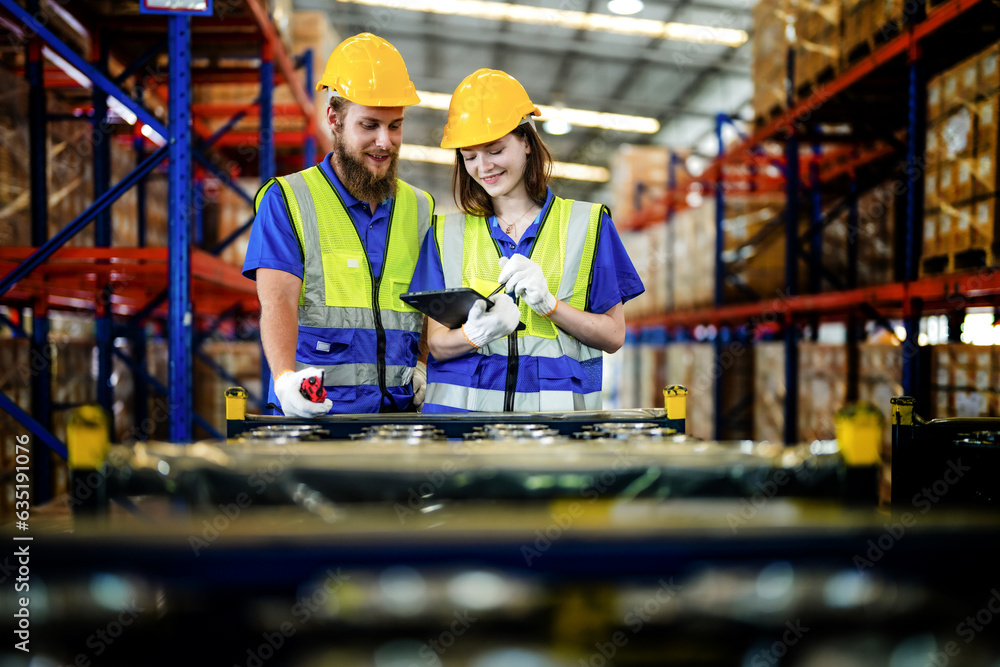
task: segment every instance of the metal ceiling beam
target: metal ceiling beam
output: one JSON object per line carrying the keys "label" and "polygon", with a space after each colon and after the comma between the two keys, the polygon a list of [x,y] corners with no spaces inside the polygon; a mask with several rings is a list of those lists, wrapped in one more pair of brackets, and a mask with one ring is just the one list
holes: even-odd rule
{"label": "metal ceiling beam", "polygon": [[[577,57],[567,50],[561,58],[553,80],[554,84],[550,92],[550,98],[554,99],[557,94],[564,103],[565,90],[562,83],[571,80],[570,78],[574,64],[578,61]],[[581,46],[583,45],[586,30],[578,30],[573,33],[572,42]],[[594,11],[596,0],[588,0],[586,11],[591,14]]]}

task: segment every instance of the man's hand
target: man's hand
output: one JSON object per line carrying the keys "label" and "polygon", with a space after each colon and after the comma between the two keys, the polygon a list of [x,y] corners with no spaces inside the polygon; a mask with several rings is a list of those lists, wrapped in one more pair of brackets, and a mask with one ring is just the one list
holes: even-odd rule
{"label": "man's hand", "polygon": [[507,293],[513,291],[515,295],[523,299],[532,310],[544,317],[551,315],[555,310],[558,302],[550,292],[544,275],[540,266],[522,254],[515,254],[511,258],[501,257],[499,261],[501,271],[497,282],[505,284]]}
{"label": "man's hand", "polygon": [[332,402],[329,398],[320,403],[314,403],[301,394],[301,387],[303,380],[312,377],[321,378],[322,372],[318,369],[311,367],[297,372],[290,370],[283,371],[274,381],[275,393],[281,405],[282,411],[286,416],[305,417],[312,417],[327,414],[332,408]]}

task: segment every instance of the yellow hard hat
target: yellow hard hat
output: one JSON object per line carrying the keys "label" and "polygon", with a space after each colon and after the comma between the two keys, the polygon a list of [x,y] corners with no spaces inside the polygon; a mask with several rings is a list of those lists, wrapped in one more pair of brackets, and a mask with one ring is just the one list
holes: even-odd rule
{"label": "yellow hard hat", "polygon": [[523,86],[507,73],[497,70],[482,68],[467,76],[456,89],[451,99],[448,116],[441,144],[442,148],[462,148],[491,142],[501,138],[518,126],[522,119],[529,115],[540,115],[540,111],[531,101]]}
{"label": "yellow hard hat", "polygon": [[335,91],[342,97],[359,105],[379,107],[397,107],[418,104],[420,100],[408,75],[402,56],[395,47],[385,40],[370,33],[361,33],[343,41],[331,53],[322,76],[316,86],[317,91],[325,87]]}

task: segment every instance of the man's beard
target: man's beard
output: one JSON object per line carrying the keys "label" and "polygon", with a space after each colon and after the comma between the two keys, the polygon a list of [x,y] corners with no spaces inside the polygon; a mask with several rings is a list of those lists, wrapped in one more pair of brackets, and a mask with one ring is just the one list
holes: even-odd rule
{"label": "man's beard", "polygon": [[340,176],[343,184],[349,193],[362,202],[381,202],[395,194],[396,177],[398,162],[398,153],[392,153],[389,157],[389,164],[387,170],[381,175],[373,173],[365,162],[365,157],[359,158],[349,152],[345,143],[339,135],[334,133],[334,147],[337,164],[340,168]]}

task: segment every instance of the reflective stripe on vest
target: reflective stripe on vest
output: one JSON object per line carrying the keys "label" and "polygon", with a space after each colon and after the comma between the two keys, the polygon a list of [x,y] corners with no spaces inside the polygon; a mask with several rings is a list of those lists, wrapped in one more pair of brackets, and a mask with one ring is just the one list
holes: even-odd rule
{"label": "reflective stripe on vest", "polygon": [[[304,259],[304,270],[298,310],[299,327],[334,329],[376,329],[376,319],[372,308],[376,306],[387,337],[396,332],[420,333],[423,315],[400,300],[399,295],[407,291],[423,239],[430,226],[433,201],[430,195],[398,180],[391,214],[381,277],[374,282],[368,257],[354,224],[339,194],[318,165],[306,170],[275,179],[280,186]],[[377,359],[370,363],[356,363],[361,358],[371,358],[375,351],[351,350],[352,358],[344,358],[345,363],[319,367],[327,371],[325,385],[377,384]],[[408,366],[389,364],[386,368],[386,386],[400,386],[410,381],[401,370]],[[297,369],[316,365],[296,360]],[[378,285],[378,298],[372,297],[376,281]],[[409,223],[416,216],[417,226]],[[415,363],[415,344],[411,352]]]}
{"label": "reflective stripe on vest", "polygon": [[[550,291],[560,300],[581,310],[586,309],[592,269],[603,209],[602,205],[561,199],[556,196],[544,216],[530,254],[543,269]],[[461,214],[451,214],[436,217],[434,234],[441,259],[446,287],[466,286],[485,291],[497,285],[500,251],[485,219]],[[523,301],[520,305],[521,318],[529,328],[518,333],[518,356],[558,358],[567,357],[582,364],[603,356],[602,351],[585,345],[533,311]],[[444,384],[436,380],[428,384],[425,404],[435,404],[463,410],[503,411],[504,392],[454,384]],[[544,391],[514,394],[514,409],[547,410],[598,409],[602,406],[600,390],[579,393]],[[507,355],[508,341],[503,338],[492,342],[476,351],[481,355]],[[478,378],[470,377],[469,382],[474,384]]]}

